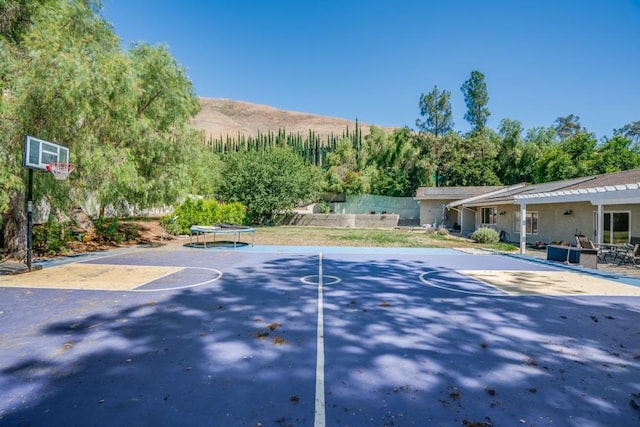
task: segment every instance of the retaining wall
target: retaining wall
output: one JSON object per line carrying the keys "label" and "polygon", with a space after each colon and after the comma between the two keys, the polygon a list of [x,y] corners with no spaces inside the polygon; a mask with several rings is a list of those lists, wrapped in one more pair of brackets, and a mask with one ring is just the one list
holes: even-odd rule
{"label": "retaining wall", "polygon": [[399,214],[295,214],[287,221],[283,222],[289,225],[304,226],[335,227],[372,228],[392,228],[398,226]]}

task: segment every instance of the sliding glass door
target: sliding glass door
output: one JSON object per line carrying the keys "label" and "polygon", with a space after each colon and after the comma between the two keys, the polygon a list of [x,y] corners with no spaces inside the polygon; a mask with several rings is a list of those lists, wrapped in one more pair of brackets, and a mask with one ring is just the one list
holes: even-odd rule
{"label": "sliding glass door", "polygon": [[[627,211],[609,211],[604,212],[603,231],[603,243],[608,244],[613,244],[628,243],[630,240],[630,213]],[[594,231],[597,227],[597,212],[594,212]]]}

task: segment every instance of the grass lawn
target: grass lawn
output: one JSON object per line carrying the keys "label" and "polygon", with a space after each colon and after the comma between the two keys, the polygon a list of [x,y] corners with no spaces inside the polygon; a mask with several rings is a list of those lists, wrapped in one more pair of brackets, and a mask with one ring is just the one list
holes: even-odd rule
{"label": "grass lawn", "polygon": [[427,248],[487,248],[504,251],[518,250],[515,245],[502,243],[494,244],[479,244],[468,239],[452,235],[441,235],[418,229],[382,229],[360,228],[334,228],[290,226],[273,226],[271,227],[258,227],[256,234],[256,244],[271,245],[320,246],[390,247]]}

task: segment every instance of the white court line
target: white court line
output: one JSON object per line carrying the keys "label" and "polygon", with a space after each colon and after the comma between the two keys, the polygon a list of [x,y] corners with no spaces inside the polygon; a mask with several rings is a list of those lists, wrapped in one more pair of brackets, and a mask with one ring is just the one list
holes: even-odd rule
{"label": "white court line", "polygon": [[[132,291],[137,292],[150,292],[169,291],[192,288],[215,282],[223,276],[222,272],[216,269],[201,267],[185,267],[180,271],[176,272],[165,275],[154,279],[144,283],[133,289]],[[208,270],[218,274],[217,276],[211,279],[197,283],[193,284],[164,288],[137,289],[161,278],[186,270],[187,269],[193,269]]]}
{"label": "white court line", "polygon": [[315,414],[314,427],[325,427],[326,423],[325,402],[324,356],[324,337],[323,314],[323,298],[322,253],[319,253],[319,260],[318,285],[318,302],[317,333],[316,378],[315,401]]}
{"label": "white court line", "polygon": [[428,271],[430,272],[425,272],[419,275],[419,280],[426,285],[448,291],[467,294],[479,296],[499,297],[508,296],[514,296],[513,294],[502,289],[492,284],[463,274],[458,271],[455,272],[462,275],[466,277],[471,278],[492,288],[502,293],[503,294],[488,293],[486,292],[472,291],[456,288],[440,285],[426,279],[426,276],[435,273],[439,273],[434,271]]}

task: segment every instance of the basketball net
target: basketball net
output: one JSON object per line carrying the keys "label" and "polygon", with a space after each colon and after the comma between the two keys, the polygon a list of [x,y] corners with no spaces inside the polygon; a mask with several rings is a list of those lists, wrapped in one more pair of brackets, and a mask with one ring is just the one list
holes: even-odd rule
{"label": "basketball net", "polygon": [[75,170],[75,165],[71,163],[65,162],[54,162],[46,165],[46,170],[52,173],[57,180],[66,180],[69,174]]}

